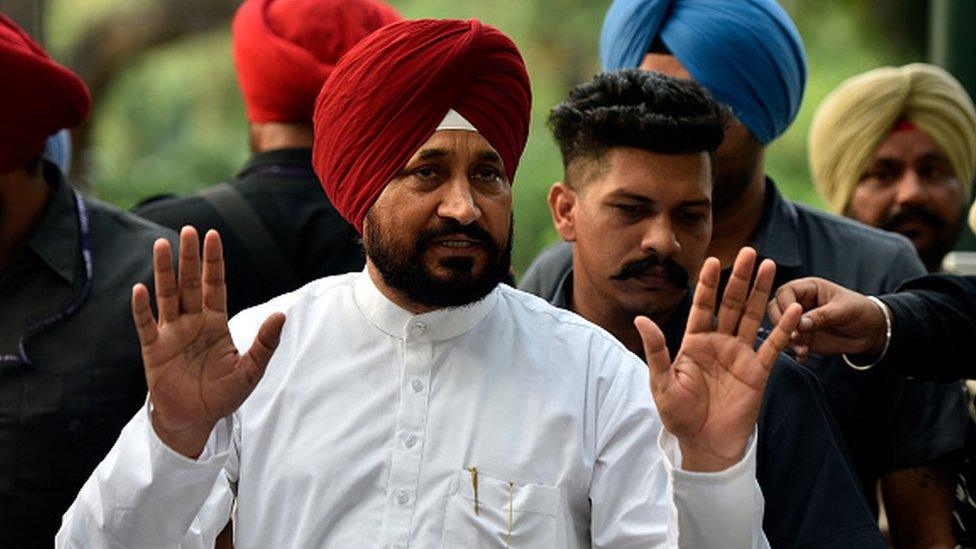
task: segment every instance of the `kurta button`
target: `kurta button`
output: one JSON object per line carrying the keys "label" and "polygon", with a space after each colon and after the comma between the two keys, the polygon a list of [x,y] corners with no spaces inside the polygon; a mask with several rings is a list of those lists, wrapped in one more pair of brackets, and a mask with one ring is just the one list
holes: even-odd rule
{"label": "kurta button", "polygon": [[394,496],[397,502],[401,505],[406,505],[409,501],[409,495],[406,491],[402,489],[397,489],[399,490],[394,491]]}
{"label": "kurta button", "polygon": [[406,448],[412,448],[417,442],[417,437],[412,434],[407,434],[403,436],[403,441]]}
{"label": "kurta button", "polygon": [[415,330],[418,336],[419,335],[424,335],[428,330],[428,326],[425,324],[421,322],[417,322],[415,325]]}
{"label": "kurta button", "polygon": [[413,390],[417,393],[421,392],[424,388],[424,382],[419,379],[414,378],[411,382],[411,386]]}

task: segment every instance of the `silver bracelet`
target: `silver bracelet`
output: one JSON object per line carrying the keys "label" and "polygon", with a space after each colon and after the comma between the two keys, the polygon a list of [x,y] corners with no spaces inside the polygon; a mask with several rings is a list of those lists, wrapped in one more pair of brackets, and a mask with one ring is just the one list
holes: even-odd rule
{"label": "silver bracelet", "polygon": [[887,305],[875,296],[866,296],[870,301],[880,308],[883,314],[886,326],[885,335],[885,340],[881,354],[875,361],[870,364],[864,365],[858,365],[853,363],[846,354],[842,354],[842,358],[847,365],[852,368],[859,371],[869,370],[883,360],[889,348],[892,332],[891,314]]}

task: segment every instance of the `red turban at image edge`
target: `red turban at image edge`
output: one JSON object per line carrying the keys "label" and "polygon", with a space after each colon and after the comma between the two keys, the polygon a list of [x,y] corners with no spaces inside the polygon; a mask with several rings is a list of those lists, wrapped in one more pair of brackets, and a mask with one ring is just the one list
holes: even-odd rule
{"label": "red turban at image edge", "polygon": [[337,65],[317,99],[314,117],[313,166],[328,196],[340,214],[362,234],[362,223],[366,213],[388,182],[400,171],[410,158],[429,138],[452,107],[471,123],[502,157],[509,181],[513,180],[528,134],[531,99],[530,85],[523,60],[514,43],[497,29],[474,20],[413,20],[388,25],[356,45]]}
{"label": "red turban at image edge", "polygon": [[78,76],[50,59],[41,47],[9,17],[0,13],[0,75],[4,75],[0,88],[0,173],[25,168],[29,162],[41,153],[45,139],[59,130],[76,126],[86,117],[90,109],[91,101],[88,89]]}
{"label": "red turban at image edge", "polygon": [[402,19],[393,8],[378,0],[246,0],[237,11],[232,24],[232,41],[234,62],[249,121],[254,123],[273,122],[310,122],[318,93],[341,56],[374,30]]}

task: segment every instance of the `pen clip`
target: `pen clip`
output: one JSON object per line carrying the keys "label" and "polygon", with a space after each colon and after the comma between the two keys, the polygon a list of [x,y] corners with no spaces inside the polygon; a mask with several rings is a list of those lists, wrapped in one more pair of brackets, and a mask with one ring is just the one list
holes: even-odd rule
{"label": "pen clip", "polygon": [[472,485],[474,497],[474,511],[476,516],[480,514],[479,511],[478,486],[478,472],[477,467],[473,466],[468,469],[471,474]]}

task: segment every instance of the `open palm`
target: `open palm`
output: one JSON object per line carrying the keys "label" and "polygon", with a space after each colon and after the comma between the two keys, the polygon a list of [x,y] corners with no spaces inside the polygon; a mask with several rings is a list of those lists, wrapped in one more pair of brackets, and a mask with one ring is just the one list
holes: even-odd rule
{"label": "open palm", "polygon": [[154,244],[154,271],[159,320],[154,318],[149,305],[149,293],[144,285],[133,288],[132,309],[141,345],[147,383],[153,408],[153,426],[162,440],[175,450],[189,456],[198,455],[217,420],[236,411],[257,385],[277,344],[285,317],[279,313],[270,316],[261,327],[250,350],[241,356],[232,341],[228,327],[223,259],[219,235],[213,230],[205,236],[202,272],[198,237],[195,229],[186,226],[180,236],[179,284],[175,278],[171,252],[168,241],[160,240]]}
{"label": "open palm", "polygon": [[635,322],[641,333],[651,376],[651,390],[665,428],[679,440],[683,457],[683,467],[690,470],[722,470],[740,460],[755,426],[769,374],[778,355],[787,344],[801,314],[800,306],[791,307],[782,317],[770,336],[758,350],[754,350],[754,343],[765,313],[765,307],[775,273],[775,264],[767,259],[761,264],[750,292],[750,282],[756,258],[755,250],[744,248],[737,257],[715,322],[714,315],[720,267],[718,260],[709,257],[702,269],[682,345],[672,364],[663,335],[654,323],[645,317],[639,317]]}

